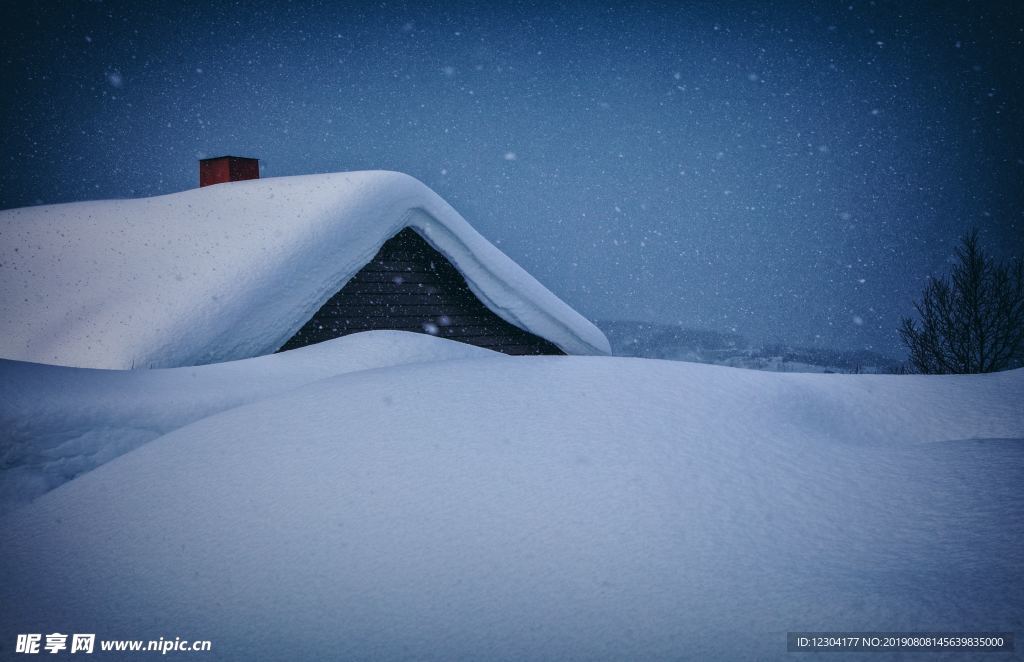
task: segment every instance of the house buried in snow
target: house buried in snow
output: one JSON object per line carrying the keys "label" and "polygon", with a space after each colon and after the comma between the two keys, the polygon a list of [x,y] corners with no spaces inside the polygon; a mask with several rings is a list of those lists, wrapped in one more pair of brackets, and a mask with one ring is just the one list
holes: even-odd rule
{"label": "house buried in snow", "polygon": [[401,173],[378,171],[258,179],[258,168],[231,168],[228,160],[224,178],[198,189],[150,198],[53,205],[0,211],[0,358],[98,368],[171,367],[234,360],[291,349],[360,331],[391,329],[426,333],[511,354],[608,354],[610,349],[605,335],[477,233],[453,208],[420,182]]}
{"label": "house buried in snow", "polygon": [[405,228],[385,242],[377,254],[313,315],[282,347],[280,352],[355,332],[385,329],[423,332],[511,354],[565,354],[556,344],[536,334],[510,323],[491,310],[471,291],[465,278],[442,254],[432,247],[412,228]]}

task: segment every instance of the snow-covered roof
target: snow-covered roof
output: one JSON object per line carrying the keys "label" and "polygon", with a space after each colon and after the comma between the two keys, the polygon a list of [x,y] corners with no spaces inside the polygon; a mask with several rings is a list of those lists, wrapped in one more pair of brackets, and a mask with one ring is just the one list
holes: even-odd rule
{"label": "snow-covered roof", "polygon": [[169,367],[202,364],[268,354],[282,345],[398,231],[410,226],[457,267],[481,302],[505,320],[550,341],[569,354],[610,354],[609,342],[599,330],[480,235],[451,206],[418,180],[397,172],[369,171],[243,181],[150,198],[48,205],[0,212],[0,356],[9,359],[94,368]]}

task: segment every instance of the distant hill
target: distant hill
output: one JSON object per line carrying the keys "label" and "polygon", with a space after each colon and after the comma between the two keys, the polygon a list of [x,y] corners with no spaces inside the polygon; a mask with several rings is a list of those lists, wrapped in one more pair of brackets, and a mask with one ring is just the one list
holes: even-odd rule
{"label": "distant hill", "polygon": [[782,372],[885,373],[901,370],[901,361],[868,350],[849,350],[794,346],[783,344],[757,344],[736,333],[688,328],[679,325],[629,321],[601,321],[596,323],[609,339],[614,355],[687,361]]}

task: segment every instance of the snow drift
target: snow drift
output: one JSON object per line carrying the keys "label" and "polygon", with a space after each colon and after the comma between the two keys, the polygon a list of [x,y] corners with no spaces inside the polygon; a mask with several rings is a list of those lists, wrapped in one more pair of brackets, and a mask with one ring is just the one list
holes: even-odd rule
{"label": "snow drift", "polygon": [[351,372],[203,418],[119,457],[0,519],[0,641],[13,642],[15,632],[95,632],[99,638],[212,639],[215,659],[785,659],[788,630],[1024,630],[1024,412],[1024,370],[984,376],[935,377],[778,374],[651,360],[574,357],[460,359]]}
{"label": "snow drift", "polygon": [[235,182],[145,199],[87,202],[0,211],[0,357],[17,360],[93,368],[176,367],[246,358],[274,352],[372,257],[386,240],[405,227],[411,227],[455,265],[484,304],[508,322],[553,342],[568,354],[608,354],[610,349],[605,335],[478,234],[453,208],[416,179],[396,172],[353,172]]}
{"label": "snow drift", "polygon": [[339,374],[424,361],[494,356],[495,352],[466,344],[442,340],[428,335],[394,331],[352,334],[308,347],[242,361],[183,368],[124,371],[82,369],[0,360],[0,515],[128,451],[198,419]]}

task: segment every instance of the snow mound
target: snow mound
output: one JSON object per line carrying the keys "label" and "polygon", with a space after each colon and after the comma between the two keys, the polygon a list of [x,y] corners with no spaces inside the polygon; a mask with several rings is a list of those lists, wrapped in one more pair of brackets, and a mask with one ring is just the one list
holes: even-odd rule
{"label": "snow mound", "polygon": [[265,179],[224,184],[151,198],[41,206],[0,212],[0,356],[17,360],[92,368],[176,367],[239,359],[271,353],[291,337],[312,314],[374,256],[382,243],[405,227],[412,227],[461,271],[474,293],[498,316],[554,343],[569,354],[608,354],[610,349],[605,335],[472,229],[456,211],[422,183],[401,173],[373,171]]}
{"label": "snow mound", "polygon": [[490,350],[420,334],[397,331],[376,331],[359,333],[278,354],[263,356],[248,360],[185,368],[125,371],[82,369],[0,360],[0,514],[20,505],[122,454],[175,429],[215,413],[284,392],[324,378],[350,372],[420,362],[494,356]]}
{"label": "snow mound", "polygon": [[210,639],[216,659],[786,659],[787,630],[1024,630],[1024,411],[1024,370],[985,376],[942,377],[773,374],[694,364],[613,358],[533,357],[442,361],[345,374],[205,418],[120,457],[0,519],[0,640],[13,641],[16,632],[96,632],[98,637]]}

